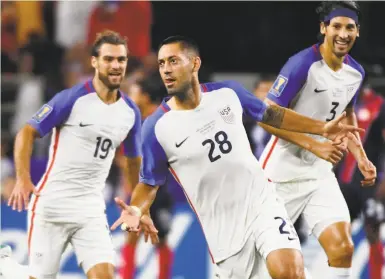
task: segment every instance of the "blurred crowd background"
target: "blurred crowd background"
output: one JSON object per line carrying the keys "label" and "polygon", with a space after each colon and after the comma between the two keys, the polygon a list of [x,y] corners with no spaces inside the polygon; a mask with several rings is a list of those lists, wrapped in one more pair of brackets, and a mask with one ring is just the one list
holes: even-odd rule
{"label": "blurred crowd background", "polygon": [[[127,72],[122,88],[139,106],[143,114],[152,111],[147,109],[161,100],[161,90],[150,85],[159,83],[156,54],[157,46],[162,40],[171,35],[184,35],[194,38],[200,47],[203,65],[200,75],[201,82],[212,81],[223,77],[244,80],[245,86],[261,98],[265,96],[281,67],[291,55],[317,42],[319,23],[315,10],[318,2],[201,2],[99,1],[1,1],[1,193],[3,203],[12,191],[14,180],[12,157],[13,141],[17,132],[38,109],[58,92],[94,76],[90,63],[90,47],[97,33],[107,29],[114,30],[127,37],[130,54]],[[383,33],[385,2],[367,2],[361,1],[362,16],[360,36],[352,52],[352,56],[365,67],[368,74],[370,87],[379,94],[385,94],[385,37]],[[254,123],[245,123],[255,155],[259,156],[267,140],[267,135]],[[117,155],[106,189],[106,201],[110,200],[121,189],[122,179],[119,173],[120,161]],[[33,153],[34,158],[47,159],[50,136],[37,141]],[[379,142],[378,150],[383,149],[384,142]]]}

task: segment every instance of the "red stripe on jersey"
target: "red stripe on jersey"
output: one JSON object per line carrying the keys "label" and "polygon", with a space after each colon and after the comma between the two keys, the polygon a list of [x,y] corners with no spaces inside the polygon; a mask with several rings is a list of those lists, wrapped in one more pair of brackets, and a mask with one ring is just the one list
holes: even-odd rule
{"label": "red stripe on jersey", "polygon": [[278,139],[278,137],[276,137],[273,142],[271,147],[263,163],[262,168],[265,169],[267,163],[277,143]]}
{"label": "red stripe on jersey", "polygon": [[[57,151],[59,140],[60,130],[57,128],[55,128],[55,135],[53,148],[53,152],[52,159],[46,172],[44,176],[41,184],[38,190],[38,193],[40,193],[44,187],[48,179],[49,174],[51,171],[56,158]],[[37,203],[39,199],[39,196],[36,196],[35,200],[32,207],[32,212],[31,223],[29,232],[28,237],[28,249],[30,253],[30,247],[33,230],[34,221],[35,215],[35,211]]]}
{"label": "red stripe on jersey", "polygon": [[162,104],[160,105],[161,109],[165,112],[168,112],[170,110]]}
{"label": "red stripe on jersey", "polygon": [[[174,177],[177,182],[178,182],[182,189],[187,199],[187,200],[194,212],[197,217],[199,223],[202,229],[204,235],[206,236],[204,232],[204,230],[201,222],[199,218],[199,216],[196,211],[184,188],[175,171],[170,167],[169,168],[169,169],[171,173]],[[209,252],[212,262],[214,263],[213,255],[212,254],[209,247],[208,248]],[[206,241],[207,243],[207,238]]]}
{"label": "red stripe on jersey", "polygon": [[313,45],[312,47],[315,53],[319,52],[318,51],[317,45]]}
{"label": "red stripe on jersey", "polygon": [[203,90],[203,92],[208,92],[208,89],[206,85],[205,84],[201,84],[201,86]]}
{"label": "red stripe on jersey", "polygon": [[90,84],[92,81],[87,81],[85,84],[86,90],[87,88],[88,93],[91,93],[92,90]]}

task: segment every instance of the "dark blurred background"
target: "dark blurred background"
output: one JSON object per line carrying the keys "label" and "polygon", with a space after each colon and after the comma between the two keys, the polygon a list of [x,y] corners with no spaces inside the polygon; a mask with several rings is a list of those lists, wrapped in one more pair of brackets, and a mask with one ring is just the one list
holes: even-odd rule
{"label": "dark blurred background", "polygon": [[[14,180],[12,150],[15,134],[35,112],[58,92],[92,77],[94,73],[90,65],[90,47],[97,33],[107,29],[114,30],[127,37],[130,55],[126,76],[121,89],[132,97],[141,80],[157,72],[156,50],[159,43],[168,36],[180,34],[191,37],[196,40],[200,47],[203,65],[200,75],[201,82],[229,78],[239,80],[259,97],[263,98],[278,72],[288,58],[297,52],[316,43],[319,30],[319,21],[315,11],[320,2],[280,2],[276,1],[266,2],[221,2],[217,1],[181,2],[142,1],[138,2],[110,1],[1,1],[1,190],[2,202],[6,201],[13,188]],[[350,54],[366,68],[371,87],[377,94],[385,95],[385,16],[385,2],[359,1],[362,15],[360,36]],[[36,142],[33,153],[36,182],[42,173],[48,156],[49,135]],[[121,189],[122,181],[119,171],[119,163],[114,162],[106,189],[106,201],[111,203],[111,198]],[[252,122],[252,127],[248,129],[256,156],[264,147],[266,134]],[[185,202],[183,194],[173,189],[175,199]]]}

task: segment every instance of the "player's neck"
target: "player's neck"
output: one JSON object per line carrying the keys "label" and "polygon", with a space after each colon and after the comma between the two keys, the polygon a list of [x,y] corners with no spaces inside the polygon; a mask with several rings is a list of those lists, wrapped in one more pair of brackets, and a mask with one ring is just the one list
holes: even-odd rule
{"label": "player's neck", "polygon": [[324,43],[320,47],[320,52],[324,60],[329,67],[330,68],[334,71],[337,71],[341,69],[342,67],[343,62],[345,58],[345,56],[341,57],[337,57],[333,52],[332,50],[328,48],[328,45]]}
{"label": "player's neck", "polygon": [[94,77],[92,81],[92,83],[98,96],[103,102],[107,104],[111,104],[117,101],[119,95],[118,89],[115,89],[111,90],[106,86],[103,83],[103,82],[98,79]]}
{"label": "player's neck", "polygon": [[179,110],[188,110],[195,109],[200,104],[201,98],[201,94],[199,82],[198,80],[194,81],[193,82],[192,87],[182,95],[175,95],[172,99],[171,97],[169,105],[172,109]]}

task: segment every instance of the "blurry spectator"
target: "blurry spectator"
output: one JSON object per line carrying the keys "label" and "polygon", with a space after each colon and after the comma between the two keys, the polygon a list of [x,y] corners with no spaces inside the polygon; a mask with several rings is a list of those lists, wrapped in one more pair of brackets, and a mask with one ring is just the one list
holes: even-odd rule
{"label": "blurry spectator", "polygon": [[25,45],[29,41],[29,37],[31,33],[42,35],[46,34],[45,33],[43,18],[42,13],[42,1],[14,1],[16,9],[17,17],[17,39],[19,47]]}
{"label": "blurry spectator", "polygon": [[16,8],[13,2],[3,1],[1,3],[1,72],[14,73],[17,71],[17,62],[16,64],[17,56],[17,46],[16,27],[17,15]]}
{"label": "blurry spectator", "polygon": [[[245,119],[244,125],[250,142],[253,153],[258,159],[262,153],[265,147],[271,136],[271,135],[262,128],[258,126],[256,122],[249,119]],[[262,100],[264,100],[269,90],[273,84],[276,77],[273,75],[268,74],[264,75],[262,74],[255,84],[254,87],[253,92],[256,97]]]}
{"label": "blurry spectator", "polygon": [[128,38],[128,43],[129,55],[142,58],[148,55],[151,49],[151,36],[152,14],[152,7],[150,1],[103,1],[92,12],[89,20],[88,31],[87,44],[91,45],[97,34],[105,29],[113,30]]}
{"label": "blurry spectator", "polygon": [[[99,1],[57,1],[55,9],[56,20],[55,25],[55,39],[56,43],[66,48],[71,48],[80,43],[85,45],[87,38],[87,31],[89,18],[93,10],[97,5]],[[90,57],[87,54],[86,57]]]}
{"label": "blurry spectator", "polygon": [[14,174],[14,170],[12,161],[7,157],[7,153],[9,146],[9,142],[8,138],[4,136],[4,131],[2,131],[1,144],[1,200],[3,201],[7,201],[13,189],[15,183]]}

